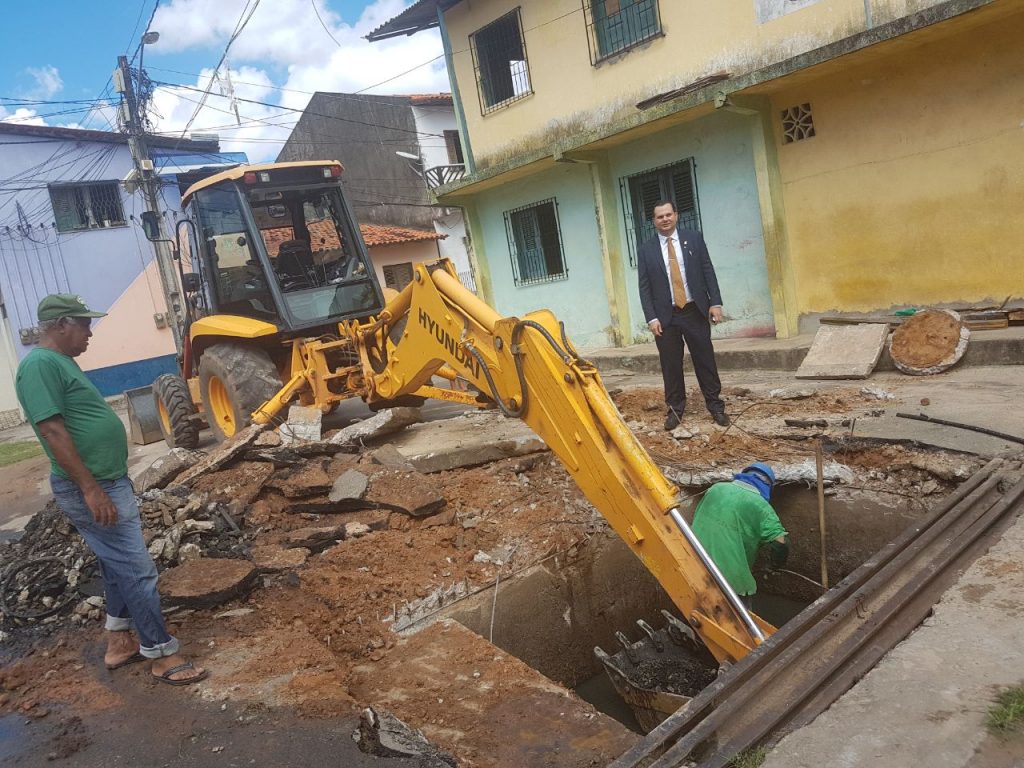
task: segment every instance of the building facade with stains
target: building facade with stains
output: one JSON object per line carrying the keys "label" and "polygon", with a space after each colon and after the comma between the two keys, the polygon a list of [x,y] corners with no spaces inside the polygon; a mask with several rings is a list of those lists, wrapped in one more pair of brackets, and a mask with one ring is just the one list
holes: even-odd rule
{"label": "building facade with stains", "polygon": [[437,200],[466,209],[481,294],[501,312],[515,316],[544,305],[556,312],[582,347],[648,340],[637,294],[635,256],[638,243],[650,235],[650,206],[661,197],[674,198],[685,226],[701,229],[715,264],[729,321],[714,330],[718,336],[794,335],[824,312],[873,312],[902,306],[976,304],[1024,296],[1024,275],[1016,251],[1024,226],[1016,210],[1024,185],[1019,158],[1024,150],[1024,79],[1019,63],[1019,41],[1024,38],[1024,4],[1010,0],[610,0],[421,0],[370,34],[371,41],[440,26],[467,167],[464,178],[436,189]]}
{"label": "building facade with stains", "polygon": [[[93,322],[94,333],[88,349],[77,361],[103,395],[115,395],[132,388],[149,385],[159,374],[176,370],[176,353],[161,279],[151,243],[147,241],[140,225],[140,213],[146,210],[142,192],[123,182],[134,169],[125,133],[0,123],[0,408],[0,427],[21,421],[14,389],[14,375],[19,363],[38,342],[36,309],[40,300],[49,293],[74,293],[107,316]],[[245,161],[242,153],[221,153],[216,140],[158,139],[153,140],[152,156],[158,177],[168,232],[173,230],[173,218],[180,213],[180,187],[201,174]]]}

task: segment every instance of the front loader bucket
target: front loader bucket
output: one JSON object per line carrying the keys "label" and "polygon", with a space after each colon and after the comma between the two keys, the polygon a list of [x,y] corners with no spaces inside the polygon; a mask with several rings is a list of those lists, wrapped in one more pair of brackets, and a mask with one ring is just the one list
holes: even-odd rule
{"label": "front loader bucket", "polygon": [[124,395],[126,399],[130,437],[133,443],[140,445],[145,445],[162,440],[163,436],[154,399],[152,385],[139,388],[125,390]]}
{"label": "front loader bucket", "polygon": [[666,611],[661,611],[667,622],[665,628],[655,631],[642,619],[636,623],[646,637],[633,643],[621,633],[615,633],[623,649],[613,655],[606,654],[599,646],[594,648],[595,655],[602,663],[615,689],[632,710],[641,728],[648,733],[715,679],[717,672],[715,661],[697,639],[690,627]]}

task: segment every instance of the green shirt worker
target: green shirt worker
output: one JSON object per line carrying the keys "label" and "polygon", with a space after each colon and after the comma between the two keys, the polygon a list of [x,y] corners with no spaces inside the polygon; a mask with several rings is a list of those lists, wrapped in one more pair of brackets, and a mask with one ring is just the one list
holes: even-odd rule
{"label": "green shirt worker", "polygon": [[98,558],[105,589],[107,645],[104,662],[109,670],[149,659],[153,679],[173,685],[186,685],[204,679],[208,674],[180,655],[178,641],[168,633],[160,609],[156,568],[143,540],[140,516],[134,490],[127,475],[127,436],[122,422],[73,359],[86,351],[92,334],[91,320],[105,314],[90,310],[79,297],[68,294],[47,295],[37,307],[41,342],[20,363],[16,377],[16,394],[51,462],[51,487],[58,505]]}
{"label": "green shirt worker", "polygon": [[692,528],[694,533],[729,584],[748,608],[757,586],[751,570],[760,547],[766,544],[769,548],[770,562],[773,569],[785,566],[789,550],[787,533],[769,501],[776,479],[773,470],[766,464],[758,462],[746,467],[729,482],[719,482],[709,488],[695,510]]}

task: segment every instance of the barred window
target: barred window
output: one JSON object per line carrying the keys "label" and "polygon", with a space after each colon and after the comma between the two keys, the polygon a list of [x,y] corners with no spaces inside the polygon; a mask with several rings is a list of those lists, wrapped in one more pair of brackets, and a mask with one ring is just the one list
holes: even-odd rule
{"label": "barred window", "polygon": [[679,226],[685,229],[700,230],[701,224],[694,162],[692,157],[682,161],[659,167],[620,179],[620,190],[625,214],[630,266],[636,266],[636,252],[641,244],[655,235],[656,231],[652,221],[653,207],[660,200],[670,200],[674,202],[679,218]]}
{"label": "barred window", "polygon": [[126,225],[118,184],[114,181],[83,184],[63,185],[50,185],[49,190],[57,231],[64,232],[104,228]]}
{"label": "barred window", "polygon": [[569,275],[564,259],[555,198],[505,212],[505,222],[515,285],[525,285],[565,279]]}
{"label": "barred window", "polygon": [[659,8],[657,0],[583,0],[585,11],[592,65],[662,34]]}
{"label": "barred window", "polygon": [[532,94],[525,44],[522,33],[519,8],[509,13],[470,35],[471,48],[482,114],[486,114]]}

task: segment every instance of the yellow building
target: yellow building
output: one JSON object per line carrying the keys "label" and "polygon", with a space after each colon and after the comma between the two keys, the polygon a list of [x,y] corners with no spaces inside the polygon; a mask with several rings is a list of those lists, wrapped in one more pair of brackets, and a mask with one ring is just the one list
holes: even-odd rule
{"label": "yellow building", "polygon": [[686,224],[703,232],[722,285],[727,321],[716,335],[792,335],[822,312],[872,312],[909,305],[976,304],[1024,296],[1024,266],[1017,250],[1024,237],[1024,222],[1016,213],[1024,188],[1024,72],[1021,62],[1024,4],[1018,0],[617,0],[421,0],[371,34],[370,40],[440,26],[461,128],[467,174],[435,191],[440,202],[466,208],[483,296],[509,315],[547,305],[563,318],[581,346],[628,343],[643,338],[644,321],[637,297],[635,255],[638,242],[651,235],[648,209],[658,197],[674,198]]}

